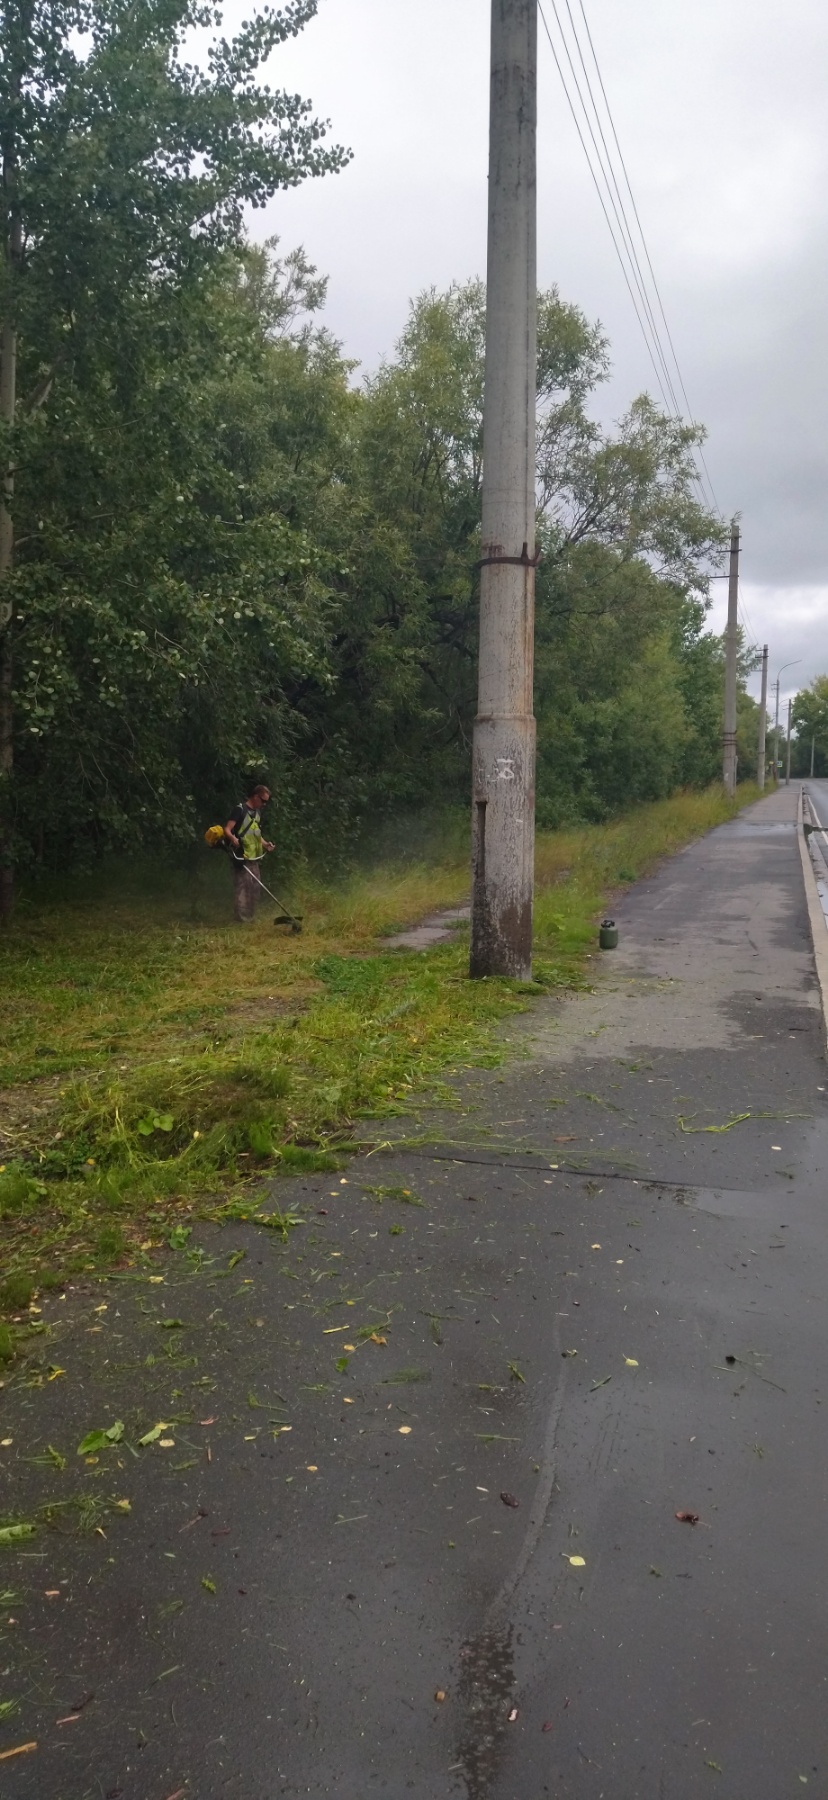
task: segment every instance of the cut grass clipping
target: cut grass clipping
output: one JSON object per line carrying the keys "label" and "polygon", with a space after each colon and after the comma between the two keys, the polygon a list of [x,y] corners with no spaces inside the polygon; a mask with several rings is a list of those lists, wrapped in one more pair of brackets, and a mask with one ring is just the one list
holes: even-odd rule
{"label": "cut grass clipping", "polygon": [[[719,788],[645,806],[610,824],[538,836],[534,983],[468,980],[465,937],[420,954],[383,951],[382,935],[462,899],[468,883],[464,848],[412,866],[381,867],[328,889],[307,878],[294,883],[294,904],[305,914],[302,938],[279,936],[266,909],[243,934],[225,922],[231,906],[224,867],[196,865],[180,886],[155,872],[117,884],[77,884],[24,905],[0,955],[0,1084],[4,1088],[0,1137],[0,1231],[3,1241],[0,1310],[12,1315],[26,1307],[34,1288],[134,1259],[148,1233],[167,1235],[195,1204],[215,1212],[235,1187],[232,1211],[238,1216],[243,1185],[266,1173],[333,1168],[348,1149],[357,1119],[381,1119],[436,1091],[452,1068],[497,1062],[496,1026],[505,1015],[528,1005],[530,994],[578,984],[595,943],[595,925],[611,891],[737,810]],[[738,804],[755,797],[742,788]]]}

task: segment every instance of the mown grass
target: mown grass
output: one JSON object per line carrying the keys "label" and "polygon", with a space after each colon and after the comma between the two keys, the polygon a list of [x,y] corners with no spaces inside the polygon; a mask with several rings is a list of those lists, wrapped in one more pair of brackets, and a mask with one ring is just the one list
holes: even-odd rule
{"label": "mown grass", "polygon": [[[452,1066],[498,1060],[496,1027],[506,1014],[530,1004],[527,987],[504,981],[468,981],[466,935],[424,954],[384,950],[382,935],[463,898],[469,885],[465,848],[445,835],[437,853],[380,865],[328,886],[306,874],[293,880],[289,897],[305,918],[301,937],[274,930],[272,904],[264,901],[255,924],[242,930],[229,924],[229,878],[220,855],[206,855],[175,879],[162,869],[72,883],[26,902],[0,953],[0,1157],[1,1311],[20,1312],[34,1287],[140,1256],[194,1206],[215,1208],[266,1172],[330,1166],[347,1152],[363,1120],[382,1119],[436,1088]],[[609,825],[541,835],[537,846],[536,979],[547,990],[580,981],[608,895],[736,810],[719,788],[639,808]],[[0,1358],[14,1346],[0,1335]],[[738,806],[756,796],[742,788]]]}

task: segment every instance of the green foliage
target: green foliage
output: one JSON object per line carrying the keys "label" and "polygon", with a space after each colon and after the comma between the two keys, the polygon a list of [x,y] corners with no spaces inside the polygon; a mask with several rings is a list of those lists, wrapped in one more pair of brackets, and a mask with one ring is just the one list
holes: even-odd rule
{"label": "green foliage", "polygon": [[[236,459],[233,431],[252,392],[276,367],[250,296],[255,292],[272,330],[292,318],[301,297],[316,305],[321,290],[299,257],[282,265],[281,313],[243,243],[242,212],[306,177],[342,167],[346,153],[323,147],[324,129],[301,98],[259,84],[259,74],[270,54],[314,17],[317,0],[291,0],[279,11],[266,8],[230,39],[216,35],[220,17],[194,0],[34,0],[0,14],[0,103],[7,212],[0,269],[0,318],[10,330],[6,353],[16,366],[18,406],[0,441],[0,465],[14,465],[16,572],[1,571],[0,661],[14,669],[14,729],[21,779],[0,794],[3,857],[23,859],[72,844],[75,854],[148,834],[162,810],[181,803],[195,775],[205,789],[217,760],[221,777],[259,751],[254,729],[268,719],[268,747],[284,750],[287,738],[283,681],[312,664],[320,641],[318,555],[301,528]],[[236,719],[233,706],[250,685],[250,661],[266,665],[254,715]],[[199,742],[206,697],[221,691],[204,756],[188,767],[187,747]],[[194,43],[202,53],[198,65],[185,57]]]}
{"label": "green foliage", "polygon": [[[117,291],[104,333],[88,331],[69,364],[57,363],[47,404],[21,450],[17,489],[19,560],[14,580],[18,851],[25,863],[88,860],[111,846],[134,852],[143,842],[192,860],[205,818],[223,817],[243,778],[269,770],[275,790],[271,828],[287,858],[309,848],[320,864],[340,862],[358,828],[424,804],[466,802],[471,725],[475,710],[485,291],[477,282],[415,300],[393,360],[355,390],[352,366],[315,318],[327,285],[300,251],[280,256],[276,239],[255,249],[217,227],[190,262]],[[604,818],[621,805],[713,779],[719,766],[723,669],[720,643],[705,630],[706,578],[721,549],[722,531],[694,500],[692,449],[699,432],[660,415],[645,395],[608,436],[591,419],[587,404],[608,366],[604,335],[553,290],[540,296],[538,476],[542,554],[536,611],[540,819]],[[55,298],[44,277],[43,293],[32,276],[20,363],[28,369]],[[742,767],[749,769],[747,724],[739,736]]]}
{"label": "green foliage", "polygon": [[[147,846],[194,866],[204,822],[225,816],[242,783],[268,771],[274,791],[271,831],[288,860],[310,852],[323,868],[342,861],[357,830],[403,811],[466,800],[475,702],[486,292],[478,280],[416,298],[392,358],[359,386],[343,350],[317,321],[327,284],[301,251],[247,243],[241,219],[279,189],[344,165],[305,101],[261,84],[266,59],[316,14],[316,0],[263,9],[229,41],[217,35],[218,18],[194,0],[35,0],[0,17],[0,97],[10,226],[0,267],[0,317],[12,332],[19,402],[1,429],[0,466],[14,470],[15,569],[0,573],[0,664],[12,662],[15,769],[0,791],[0,860],[53,869]],[[537,476],[541,561],[537,600],[538,797],[541,821],[593,820],[716,775],[721,738],[721,648],[705,629],[708,576],[722,558],[724,531],[697,499],[693,453],[703,434],[638,395],[611,432],[595,424],[593,398],[610,365],[605,334],[554,289],[539,295]],[[129,1128],[150,1141],[183,1128],[161,1096]],[[741,684],[739,758],[748,771],[756,722]],[[271,1120],[259,1117],[251,1153],[264,1154]]]}
{"label": "green foliage", "polygon": [[[799,776],[809,774],[811,766],[811,746],[814,745],[814,774],[823,778],[828,771],[828,675],[817,675],[809,686],[795,695],[792,707],[792,727],[794,738],[792,749],[792,771]],[[784,743],[781,731],[780,744]]]}

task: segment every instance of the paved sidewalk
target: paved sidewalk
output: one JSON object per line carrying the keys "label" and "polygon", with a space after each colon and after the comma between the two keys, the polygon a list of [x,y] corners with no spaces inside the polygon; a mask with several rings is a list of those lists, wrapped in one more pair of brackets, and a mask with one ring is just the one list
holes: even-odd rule
{"label": "paved sidewalk", "polygon": [[[826,1074],[791,790],[773,795],[668,862],[619,904],[620,950],[595,961],[595,992],[542,1003],[508,1029],[516,1052],[500,1070],[457,1072],[456,1107],[421,1120],[422,1142],[364,1158],[338,1176],[278,1184],[275,1197],[306,1212],[286,1246],[243,1227],[199,1236],[207,1261],[173,1259],[163,1286],[121,1286],[95,1336],[97,1293],[77,1305],[59,1352],[70,1377],[10,1401],[12,1433],[30,1449],[71,1448],[92,1424],[174,1419],[175,1452],[154,1447],[105,1477],[131,1498],[131,1517],[106,1523],[107,1540],[39,1541],[7,1578],[25,1590],[27,1688],[3,1741],[38,1740],[38,1751],[0,1768],[0,1799],[271,1800],[286,1794],[393,1800],[699,1800],[776,1800],[828,1791],[824,1409],[826,1405]],[[92,1692],[73,1724],[56,1723]],[[228,1254],[247,1251],[229,1279]]]}

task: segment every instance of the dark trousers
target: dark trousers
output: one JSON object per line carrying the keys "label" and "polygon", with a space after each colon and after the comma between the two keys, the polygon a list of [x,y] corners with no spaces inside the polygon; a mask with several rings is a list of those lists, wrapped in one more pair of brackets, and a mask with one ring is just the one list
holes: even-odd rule
{"label": "dark trousers", "polygon": [[237,922],[251,922],[254,918],[257,901],[261,890],[253,872],[242,862],[233,862],[234,887],[234,915]]}

